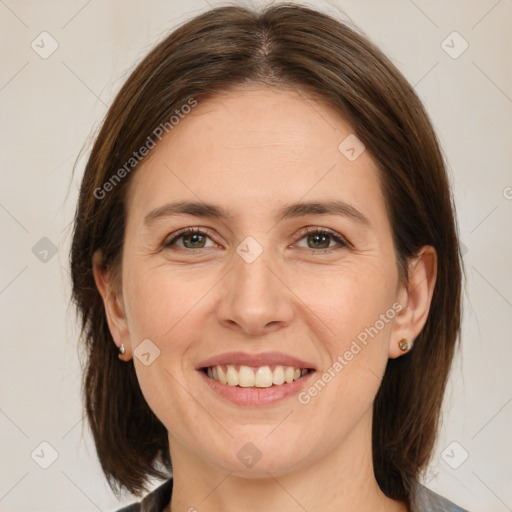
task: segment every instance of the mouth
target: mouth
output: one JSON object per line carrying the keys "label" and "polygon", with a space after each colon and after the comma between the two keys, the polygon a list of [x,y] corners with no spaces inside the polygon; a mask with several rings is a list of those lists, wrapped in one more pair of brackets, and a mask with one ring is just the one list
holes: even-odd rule
{"label": "mouth", "polygon": [[249,388],[267,388],[287,385],[301,379],[314,370],[311,369],[292,366],[280,365],[272,365],[254,366],[227,364],[219,364],[202,368],[202,370],[207,376],[223,385],[234,387]]}
{"label": "mouth", "polygon": [[217,355],[202,361],[195,368],[209,389],[222,398],[239,406],[269,406],[280,402],[286,399],[291,399],[306,386],[316,370],[312,363],[281,352],[262,352],[258,353],[232,352]]}

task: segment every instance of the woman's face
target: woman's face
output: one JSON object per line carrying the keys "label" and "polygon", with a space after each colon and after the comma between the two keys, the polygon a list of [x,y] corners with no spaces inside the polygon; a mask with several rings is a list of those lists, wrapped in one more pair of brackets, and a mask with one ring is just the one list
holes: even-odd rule
{"label": "woman's face", "polygon": [[[301,94],[247,86],[199,103],[171,132],[134,174],[128,195],[126,235],[123,255],[119,318],[111,324],[116,342],[123,342],[134,359],[139,384],[149,405],[168,430],[172,454],[185,453],[193,459],[240,474],[253,475],[284,474],[342,450],[357,450],[369,445],[373,402],[389,357],[398,356],[397,341],[406,333],[400,320],[403,292],[400,285],[390,226],[374,160],[357,141],[350,126],[326,106]],[[182,233],[189,228],[198,233]]]}

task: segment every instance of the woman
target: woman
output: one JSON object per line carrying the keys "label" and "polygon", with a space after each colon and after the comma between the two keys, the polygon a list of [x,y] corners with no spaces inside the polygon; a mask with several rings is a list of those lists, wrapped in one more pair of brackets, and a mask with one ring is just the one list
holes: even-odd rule
{"label": "woman", "polygon": [[111,487],[142,495],[150,477],[169,478],[166,483],[127,510],[159,511],[196,510],[383,510],[390,511],[463,510],[418,484],[436,439],[440,407],[460,325],[461,266],[453,208],[443,160],[435,134],[419,99],[401,74],[379,50],[358,33],[326,15],[298,5],[278,4],[259,13],[240,7],[216,8],[186,23],[155,48],[132,73],[110,108],[86,166],[76,216],[72,252],[73,294],[81,317],[88,356],[83,394],[101,465]]}

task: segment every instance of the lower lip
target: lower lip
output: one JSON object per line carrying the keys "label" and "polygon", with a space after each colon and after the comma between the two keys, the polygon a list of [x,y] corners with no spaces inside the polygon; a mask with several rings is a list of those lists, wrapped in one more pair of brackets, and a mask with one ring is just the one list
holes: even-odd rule
{"label": "lower lip", "polygon": [[299,379],[292,382],[266,388],[249,387],[247,388],[223,384],[216,380],[207,376],[201,369],[199,373],[209,387],[215,392],[236,405],[249,406],[264,406],[273,404],[297,395],[306,384],[315,372],[311,371],[307,374]]}

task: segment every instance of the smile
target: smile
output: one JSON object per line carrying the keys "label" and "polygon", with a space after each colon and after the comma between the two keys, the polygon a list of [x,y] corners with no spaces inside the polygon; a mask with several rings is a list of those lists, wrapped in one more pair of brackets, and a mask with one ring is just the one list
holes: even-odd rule
{"label": "smile", "polygon": [[253,387],[260,388],[266,388],[288,384],[300,379],[309,373],[308,369],[289,366],[278,365],[272,366],[267,365],[254,367],[243,365],[221,365],[219,364],[202,369],[208,377],[227,386],[249,388]]}

